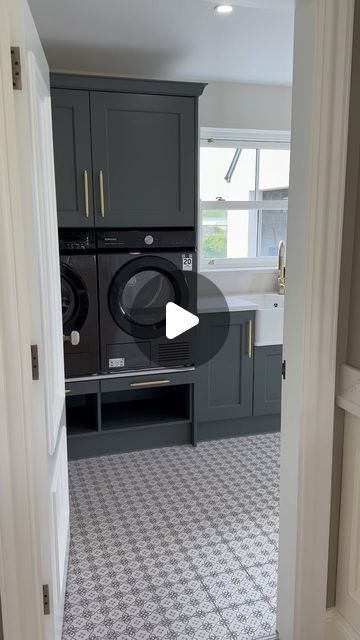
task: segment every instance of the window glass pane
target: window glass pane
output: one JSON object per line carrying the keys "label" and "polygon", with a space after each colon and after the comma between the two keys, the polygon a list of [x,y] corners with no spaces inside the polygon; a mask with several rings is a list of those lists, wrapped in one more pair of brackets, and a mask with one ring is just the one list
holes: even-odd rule
{"label": "window glass pane", "polygon": [[235,146],[230,148],[210,147],[201,147],[200,152],[200,198],[204,201],[214,201],[218,199],[241,201],[254,200],[255,192],[256,154],[256,149],[239,149]]}
{"label": "window glass pane", "polygon": [[286,241],[287,233],[287,210],[279,211],[281,210],[263,210],[259,212],[258,226],[259,224],[258,235],[259,240],[258,245],[258,256],[263,257],[276,256],[278,252],[278,246],[280,241],[282,240]]}
{"label": "window glass pane", "polygon": [[257,210],[208,211],[204,210],[202,218],[202,258],[206,260],[224,258],[240,258],[255,257],[257,249],[257,224],[258,214]]}
{"label": "window glass pane", "polygon": [[283,199],[288,197],[290,158],[290,150],[283,150],[261,149],[260,152],[259,175],[259,199]]}

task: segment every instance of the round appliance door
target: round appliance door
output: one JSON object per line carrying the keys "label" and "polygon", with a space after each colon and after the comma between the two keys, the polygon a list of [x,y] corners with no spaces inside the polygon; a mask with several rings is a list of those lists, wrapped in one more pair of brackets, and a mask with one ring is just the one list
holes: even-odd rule
{"label": "round appliance door", "polygon": [[189,293],[187,283],[181,271],[167,259],[153,256],[144,256],[133,260],[120,269],[114,277],[110,285],[108,298],[111,315],[118,326],[132,336],[144,339],[149,339],[163,335],[166,324],[166,303],[172,302],[186,308],[189,300]]}
{"label": "round appliance door", "polygon": [[68,335],[73,331],[80,331],[84,324],[88,314],[89,306],[89,301],[86,287],[81,277],[67,264],[61,263],[60,267],[61,279],[62,312],[63,324],[63,331],[64,335]]}

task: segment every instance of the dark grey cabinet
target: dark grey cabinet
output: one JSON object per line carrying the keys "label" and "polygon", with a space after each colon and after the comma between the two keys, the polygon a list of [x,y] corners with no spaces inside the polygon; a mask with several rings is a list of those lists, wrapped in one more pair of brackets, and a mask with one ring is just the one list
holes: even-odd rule
{"label": "dark grey cabinet", "polygon": [[51,74],[55,166],[59,227],[82,227],[90,226],[114,228],[194,227],[196,223],[197,193],[198,99],[206,85],[195,83],[181,83],[60,74]]}
{"label": "dark grey cabinet", "polygon": [[90,127],[89,92],[63,89],[52,89],[52,108],[54,151],[58,219],[59,227],[94,227],[94,221],[91,144]]}
{"label": "dark grey cabinet", "polygon": [[193,227],[195,222],[195,104],[193,99],[187,97],[99,92],[90,92],[94,188],[97,226],[116,227]]}
{"label": "dark grey cabinet", "polygon": [[[244,418],[252,415],[253,403],[253,369],[254,363],[252,338],[253,332],[254,312],[242,312],[201,314],[199,326],[199,354],[205,363],[200,365],[198,369],[197,401],[198,421],[211,421]],[[218,336],[229,322],[227,337],[223,345],[217,353],[211,357],[211,348]],[[209,359],[205,360],[208,353]]]}
{"label": "dark grey cabinet", "polygon": [[107,378],[101,377],[79,381],[68,379],[66,383],[66,410],[69,459],[140,449],[179,444],[197,444],[197,428],[194,407],[195,370],[191,368],[182,370],[160,374],[146,372]]}
{"label": "dark grey cabinet", "polygon": [[270,345],[272,346],[254,347],[254,394],[253,415],[258,416],[276,414],[281,412],[282,365],[282,345]]}

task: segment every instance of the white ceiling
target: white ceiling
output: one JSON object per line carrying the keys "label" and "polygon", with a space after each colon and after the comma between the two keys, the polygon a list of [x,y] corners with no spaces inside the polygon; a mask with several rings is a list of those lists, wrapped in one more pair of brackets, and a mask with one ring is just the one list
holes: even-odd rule
{"label": "white ceiling", "polygon": [[[292,79],[293,13],[292,0],[233,0],[234,12],[230,15],[216,15],[213,8],[217,1],[205,0],[29,0],[30,5],[51,69],[180,80],[219,81],[290,85]],[[267,8],[273,3],[276,8]]]}

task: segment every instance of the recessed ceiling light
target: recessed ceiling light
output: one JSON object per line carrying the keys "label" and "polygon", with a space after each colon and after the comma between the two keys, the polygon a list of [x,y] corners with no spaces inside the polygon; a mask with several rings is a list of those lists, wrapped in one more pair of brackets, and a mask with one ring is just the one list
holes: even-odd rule
{"label": "recessed ceiling light", "polygon": [[227,4],[220,4],[216,6],[215,5],[214,11],[220,14],[228,14],[232,13],[233,9],[233,8],[231,5]]}

